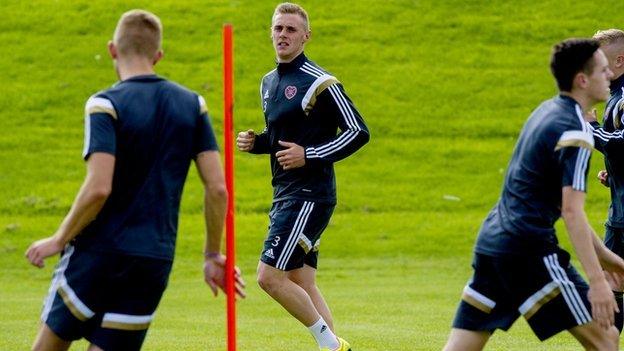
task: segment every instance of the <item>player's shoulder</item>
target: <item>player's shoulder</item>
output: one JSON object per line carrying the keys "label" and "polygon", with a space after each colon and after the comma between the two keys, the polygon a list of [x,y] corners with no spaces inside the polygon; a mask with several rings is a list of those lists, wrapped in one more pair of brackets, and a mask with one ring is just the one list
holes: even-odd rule
{"label": "player's shoulder", "polygon": [[313,61],[305,57],[299,69],[303,73],[313,79],[317,79],[323,77],[331,77],[336,78],[332,74]]}
{"label": "player's shoulder", "polygon": [[87,100],[85,104],[85,114],[89,115],[97,113],[105,113],[111,116],[112,118],[117,119],[118,116],[117,111],[113,102],[113,98],[108,93],[108,89],[97,92],[90,96]]}

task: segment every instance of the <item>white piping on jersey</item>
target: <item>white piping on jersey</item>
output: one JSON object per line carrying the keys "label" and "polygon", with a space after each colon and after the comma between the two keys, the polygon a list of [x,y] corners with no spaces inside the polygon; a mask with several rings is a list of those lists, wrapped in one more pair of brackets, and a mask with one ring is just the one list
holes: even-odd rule
{"label": "white piping on jersey", "polygon": [[315,73],[319,76],[324,74],[326,73],[316,67],[305,61],[301,68],[306,68],[310,71]]}
{"label": "white piping on jersey", "polygon": [[589,313],[573,283],[569,279],[564,269],[559,264],[557,258],[557,254],[553,254],[542,258],[550,275],[554,282],[558,284],[565,300],[578,325],[587,323],[591,321],[591,318]]}
{"label": "white piping on jersey", "polygon": [[588,126],[583,116],[583,114],[578,104],[575,105],[575,110],[582,126],[582,130],[585,132],[588,132]]}
{"label": "white piping on jersey", "polygon": [[85,127],[84,138],[84,143],[82,155],[83,159],[86,156],[89,150],[90,146],[90,137],[91,131],[90,120],[90,116],[86,110],[85,115],[85,119],[84,123],[85,123],[84,129]]}
{"label": "white piping on jersey", "polygon": [[587,149],[583,148],[579,148],[577,159],[575,166],[573,181],[573,189],[580,191],[585,191],[586,187],[585,180],[586,182],[586,170],[589,158],[591,151]]}
{"label": "white piping on jersey", "polygon": [[200,95],[198,95],[198,100],[200,109],[200,113],[207,113],[207,106],[204,98]]}
{"label": "white piping on jersey", "polygon": [[591,132],[580,131],[576,130],[565,131],[561,136],[557,144],[562,143],[569,141],[578,140],[586,143],[593,148],[594,144],[594,140],[593,136]]}
{"label": "white piping on jersey", "polygon": [[289,237],[287,242],[282,251],[276,265],[276,269],[285,270],[288,262],[299,240],[299,236],[302,234],[310,214],[312,211],[315,203],[311,202],[305,201],[299,213]]}
{"label": "white piping on jersey", "polygon": [[261,102],[264,100],[263,86],[264,78],[265,78],[277,70],[277,68],[276,68],[265,74],[261,80],[259,90]]}
{"label": "white piping on jersey", "polygon": [[[618,111],[622,106],[624,103],[624,87],[621,88],[623,96],[622,94],[622,96],[614,106],[614,107],[612,111],[612,119],[614,126],[616,126],[615,122],[617,117]],[[624,124],[624,114],[620,119],[620,125]]]}
{"label": "white piping on jersey", "polygon": [[607,142],[611,139],[624,139],[623,130],[618,130],[611,133],[610,132],[606,132],[604,129],[600,128],[601,129],[595,129],[594,132],[594,136],[606,142]]}
{"label": "white piping on jersey", "polygon": [[85,126],[84,145],[82,155],[84,158],[87,154],[90,146],[90,137],[91,133],[90,116],[91,113],[107,113],[114,119],[118,118],[117,114],[111,101],[108,99],[100,97],[91,96],[87,101],[85,105]]}
{"label": "white piping on jersey", "polygon": [[[356,138],[361,128],[358,124],[352,109],[340,89],[335,85],[330,85],[328,89],[340,111],[343,118],[349,129],[343,132],[339,138],[329,143],[315,148],[311,147],[306,149],[306,157],[311,158],[319,158],[327,156],[338,151],[348,144]],[[307,62],[305,62],[299,69],[317,78],[315,83],[325,76],[333,77],[328,75],[322,71]],[[307,105],[302,103],[303,109]],[[319,84],[326,80],[324,78]]]}
{"label": "white piping on jersey", "polygon": [[306,108],[311,99],[312,95],[313,95],[318,87],[319,86],[325,82],[331,79],[336,80],[336,78],[330,75],[324,74],[323,75],[317,78],[310,87],[307,91],[302,100],[301,105],[302,109],[305,111]]}
{"label": "white piping on jersey", "polygon": [[117,119],[117,114],[113,105],[111,101],[108,99],[100,97],[96,97],[92,96],[87,100],[85,108],[87,114],[92,113],[93,110],[97,110],[98,112],[102,112],[110,114],[114,119]]}

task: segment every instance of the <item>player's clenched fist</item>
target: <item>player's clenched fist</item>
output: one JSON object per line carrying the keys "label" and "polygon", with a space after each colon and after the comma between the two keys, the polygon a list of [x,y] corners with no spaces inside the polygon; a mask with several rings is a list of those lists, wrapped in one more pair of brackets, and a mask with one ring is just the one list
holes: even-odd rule
{"label": "player's clenched fist", "polygon": [[252,150],[254,145],[256,135],[255,135],[254,131],[250,129],[251,130],[240,132],[239,132],[236,140],[237,146],[240,151],[248,152]]}

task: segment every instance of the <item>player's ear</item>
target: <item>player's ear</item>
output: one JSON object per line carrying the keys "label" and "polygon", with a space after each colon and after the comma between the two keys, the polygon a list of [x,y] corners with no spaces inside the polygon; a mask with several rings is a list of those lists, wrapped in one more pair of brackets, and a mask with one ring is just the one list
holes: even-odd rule
{"label": "player's ear", "polygon": [[164,51],[161,49],[157,51],[154,57],[153,62],[152,64],[155,65],[162,59],[164,55]]}
{"label": "player's ear", "polygon": [[573,82],[573,88],[575,87],[583,89],[587,87],[589,82],[588,77],[585,73],[581,72],[580,72],[575,75]]}
{"label": "player's ear", "polygon": [[109,41],[107,45],[109,53],[112,59],[117,59],[117,50],[112,40],[110,41]]}
{"label": "player's ear", "polygon": [[615,66],[616,68],[620,68],[624,67],[624,54],[620,55],[617,55],[615,61]]}
{"label": "player's ear", "polygon": [[310,30],[306,32],[304,39],[305,39],[304,42],[304,43],[308,41],[311,37],[312,32]]}

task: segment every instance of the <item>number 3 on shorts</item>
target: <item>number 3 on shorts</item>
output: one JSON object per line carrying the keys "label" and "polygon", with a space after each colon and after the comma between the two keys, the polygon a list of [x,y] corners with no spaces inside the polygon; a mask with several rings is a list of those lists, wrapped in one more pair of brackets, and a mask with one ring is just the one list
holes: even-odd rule
{"label": "number 3 on shorts", "polygon": [[280,237],[281,236],[275,236],[274,241],[272,244],[272,246],[277,247],[279,245]]}

